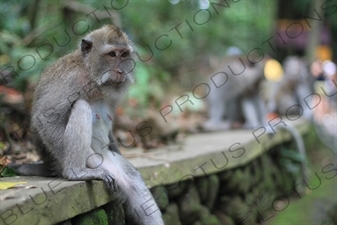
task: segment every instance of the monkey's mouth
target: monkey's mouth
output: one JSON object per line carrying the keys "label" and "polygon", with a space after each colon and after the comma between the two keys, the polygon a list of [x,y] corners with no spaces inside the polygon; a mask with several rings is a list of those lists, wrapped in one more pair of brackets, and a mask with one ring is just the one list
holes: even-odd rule
{"label": "monkey's mouth", "polygon": [[122,74],[117,74],[119,75],[116,75],[112,77],[111,76],[109,77],[105,77],[105,79],[102,79],[102,84],[105,85],[109,86],[111,85],[115,86],[119,86],[123,84],[125,82],[126,78],[127,77]]}
{"label": "monkey's mouth", "polygon": [[124,82],[124,80],[109,80],[105,82],[104,85],[108,86],[112,86],[110,85],[115,86],[121,86]]}

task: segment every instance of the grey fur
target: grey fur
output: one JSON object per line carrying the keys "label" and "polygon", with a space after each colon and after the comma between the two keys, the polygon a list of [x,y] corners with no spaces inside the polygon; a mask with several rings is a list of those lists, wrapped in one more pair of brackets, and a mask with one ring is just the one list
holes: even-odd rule
{"label": "grey fur", "polygon": [[243,117],[245,121],[245,128],[254,128],[266,124],[263,116],[265,115],[265,107],[259,95],[259,89],[260,83],[264,78],[263,74],[264,60],[253,65],[246,60],[243,60],[244,57],[234,56],[232,57],[227,57],[222,65],[214,69],[218,73],[216,73],[210,77],[209,85],[211,88],[209,95],[207,97],[209,119],[204,126],[206,130],[223,130],[231,128],[232,122],[239,120]]}
{"label": "grey fur", "polygon": [[[16,167],[17,171],[23,175],[56,175],[71,180],[87,180],[98,179],[103,180],[110,192],[117,195],[119,200],[125,202],[125,208],[134,224],[147,225],[160,225],[164,224],[160,210],[138,171],[126,160],[121,156],[112,136],[112,119],[116,105],[124,92],[134,79],[133,71],[134,65],[133,49],[132,44],[124,33],[115,26],[108,25],[92,32],[85,37],[79,49],[59,59],[43,72],[34,94],[34,102],[32,110],[31,126],[36,146],[45,164]],[[52,172],[39,171],[45,169]]]}
{"label": "grey fur", "polygon": [[296,56],[290,56],[285,59],[283,63],[284,73],[283,79],[275,84],[271,89],[271,92],[268,105],[269,111],[273,111],[283,115],[303,114],[304,117],[308,119],[312,119],[313,113],[307,104],[311,104],[311,96],[314,92],[313,87],[313,78],[310,74],[307,64],[304,59]]}

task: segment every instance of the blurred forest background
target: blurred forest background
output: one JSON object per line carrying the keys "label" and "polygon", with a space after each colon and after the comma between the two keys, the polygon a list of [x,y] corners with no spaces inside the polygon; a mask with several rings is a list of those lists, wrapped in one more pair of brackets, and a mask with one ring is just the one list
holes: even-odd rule
{"label": "blurred forest background", "polygon": [[[219,71],[212,71],[212,65],[227,54],[231,47],[238,47],[244,55],[257,48],[261,54],[270,55],[281,63],[286,56],[293,55],[304,56],[309,65],[316,60],[337,62],[337,0],[159,0],[105,0],[101,1],[87,0],[0,0],[0,165],[6,165],[6,154],[17,163],[35,162],[39,159],[30,140],[29,121],[33,92],[42,71],[57,59],[78,48],[81,38],[91,31],[101,27],[105,24],[115,24],[121,27],[135,44],[138,55],[136,74],[137,83],[133,85],[117,111],[116,126],[123,130],[116,136],[125,143],[130,143],[129,127],[134,127],[142,121],[146,121],[154,130],[148,140],[138,140],[142,143],[135,145],[143,147],[146,142],[148,148],[161,145],[152,141],[159,137],[175,138],[178,129],[193,132],[194,124],[203,122],[206,118],[204,100],[194,100],[194,105],[186,104],[183,114],[176,106],[170,115],[176,117],[166,124],[158,111],[168,105],[174,105],[176,100],[184,94],[192,97],[199,94],[203,97],[202,88],[193,89]],[[301,210],[302,216],[293,213],[292,217],[303,222],[303,218],[310,219],[303,205],[292,204],[289,210],[295,212]],[[320,193],[328,198],[335,193],[335,185],[326,185],[330,189],[321,189]],[[283,213],[281,219],[288,222],[289,214]],[[330,160],[334,156],[326,155],[323,151],[322,155]],[[315,204],[311,202],[304,203],[307,208]],[[280,39],[280,34],[288,36],[287,40]]]}
{"label": "blurred forest background", "polygon": [[[336,56],[331,53],[337,51],[337,43],[330,40],[337,40],[337,9],[336,2],[327,0],[300,0],[292,1],[272,0],[237,0],[219,1],[197,0],[185,1],[181,0],[159,1],[154,0],[106,1],[79,0],[73,1],[50,0],[0,0],[0,57],[1,75],[0,79],[1,107],[1,142],[3,150],[8,140],[24,140],[29,136],[27,129],[28,122],[33,90],[43,69],[60,57],[76,49],[81,38],[89,32],[106,24],[115,24],[121,27],[135,43],[139,58],[137,62],[137,84],[132,87],[123,103],[124,107],[117,110],[119,116],[127,115],[137,121],[143,121],[149,110],[158,110],[186,92],[191,92],[195,86],[205,81],[206,77],[212,74],[208,67],[213,59],[223,57],[231,46],[239,47],[244,54],[255,48],[260,48],[262,53],[267,53],[281,62],[287,55],[294,54],[305,56],[311,61],[315,59],[317,46],[322,45],[330,58],[336,60]],[[298,21],[300,31],[296,34],[304,45],[300,46],[293,41],[286,45],[277,43],[277,33],[290,27],[295,30],[294,21]],[[202,111],[202,105],[195,104],[196,110]]]}

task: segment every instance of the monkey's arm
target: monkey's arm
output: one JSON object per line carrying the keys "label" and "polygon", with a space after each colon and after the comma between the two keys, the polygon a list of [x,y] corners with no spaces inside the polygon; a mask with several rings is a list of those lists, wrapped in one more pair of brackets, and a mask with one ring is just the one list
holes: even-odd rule
{"label": "monkey's arm", "polygon": [[103,180],[109,189],[115,192],[115,187],[113,174],[99,166],[101,163],[99,154],[95,153],[91,148],[92,126],[92,114],[90,106],[85,100],[77,100],[73,106],[65,130],[63,137],[63,150],[61,154],[56,155],[58,161],[62,166],[62,176],[69,180],[89,180],[98,179]]}

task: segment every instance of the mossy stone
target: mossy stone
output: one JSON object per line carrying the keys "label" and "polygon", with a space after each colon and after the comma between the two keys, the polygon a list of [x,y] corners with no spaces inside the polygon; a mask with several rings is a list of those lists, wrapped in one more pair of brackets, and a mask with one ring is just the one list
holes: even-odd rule
{"label": "mossy stone", "polygon": [[96,224],[103,225],[108,225],[108,218],[106,213],[103,209],[99,208],[80,215],[72,219],[72,224],[75,225],[98,225]]}
{"label": "mossy stone", "polygon": [[200,216],[200,211],[201,207],[200,200],[199,196],[195,187],[191,189],[186,193],[182,195],[177,198],[177,203],[179,207],[179,216],[183,224],[187,224],[192,223],[197,220]]}
{"label": "mossy stone", "polygon": [[151,189],[151,192],[157,204],[161,211],[164,211],[167,206],[168,206],[169,202],[168,194],[167,191],[164,186],[160,185],[162,186],[158,186]]}
{"label": "mossy stone", "polygon": [[179,216],[178,208],[177,204],[173,203],[170,203],[166,208],[165,212],[163,214],[163,219],[166,225],[167,224],[181,225],[181,222]]}
{"label": "mossy stone", "polygon": [[103,207],[106,212],[108,218],[108,222],[109,224],[120,225],[125,225],[125,213],[122,205],[121,204],[117,204],[114,201],[107,204]]}

